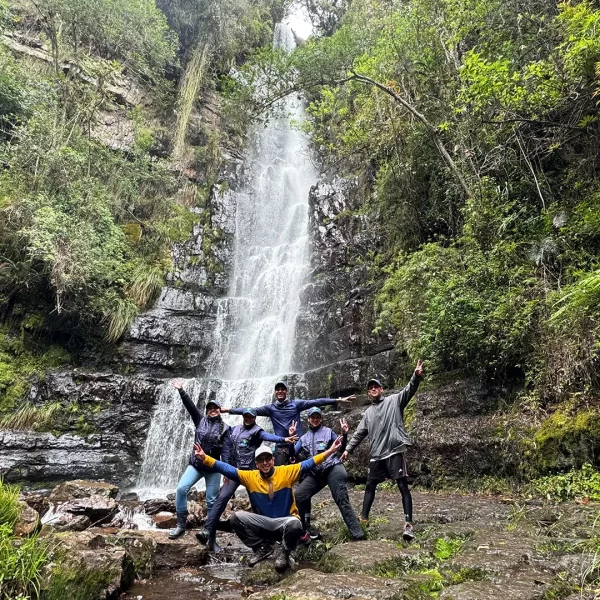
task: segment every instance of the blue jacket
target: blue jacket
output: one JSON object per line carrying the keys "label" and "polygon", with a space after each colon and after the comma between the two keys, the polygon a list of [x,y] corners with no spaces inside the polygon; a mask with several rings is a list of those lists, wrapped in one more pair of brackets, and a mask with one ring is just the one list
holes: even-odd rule
{"label": "blue jacket", "polygon": [[[315,406],[323,406],[335,404],[338,400],[327,398],[320,398],[313,400],[288,400],[284,403],[277,402],[259,407],[253,408],[257,416],[265,416],[271,419],[274,432],[277,435],[284,438],[289,436],[289,428],[294,419],[297,424],[296,435],[301,436],[303,432],[300,413]],[[239,415],[243,414],[244,407],[230,409],[230,414]]]}
{"label": "blue jacket", "polygon": [[253,427],[249,428],[242,424],[232,428],[231,433],[228,437],[223,448],[223,457],[227,456],[228,460],[222,459],[237,468],[246,470],[255,468],[255,450],[264,442],[268,442],[285,443],[285,438],[271,434],[266,432],[256,424]]}
{"label": "blue jacket", "polygon": [[[327,450],[339,436],[330,428],[321,425],[318,429],[311,429],[298,440],[290,453],[290,457],[298,456],[304,459],[313,457]],[[336,453],[327,458],[324,462],[312,469],[312,473],[319,473],[330,467],[342,463]],[[347,440],[347,436],[343,435],[343,444],[338,452],[343,453]]]}
{"label": "blue jacket", "polygon": [[[227,440],[231,432],[231,427],[223,421],[222,417],[212,418],[202,415],[190,397],[183,389],[179,389],[180,396],[186,409],[190,415],[196,428],[195,439],[195,443],[200,444],[206,454],[216,459],[220,459],[223,448],[223,460],[229,462],[229,457],[228,453],[231,447]],[[204,466],[200,461],[199,462],[192,451],[189,461],[191,465],[198,469],[204,468]]]}

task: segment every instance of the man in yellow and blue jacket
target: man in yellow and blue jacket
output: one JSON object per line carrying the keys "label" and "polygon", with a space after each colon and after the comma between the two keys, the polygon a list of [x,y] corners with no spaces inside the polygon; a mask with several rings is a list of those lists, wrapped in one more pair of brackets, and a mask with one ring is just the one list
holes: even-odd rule
{"label": "man in yellow and blue jacket", "polygon": [[326,451],[300,463],[275,467],[273,452],[268,446],[260,446],[255,453],[256,470],[240,470],[206,455],[199,445],[195,444],[195,455],[204,466],[219,472],[225,477],[246,487],[254,513],[239,511],[232,514],[230,520],[232,528],[245,545],[253,549],[254,555],[248,563],[252,566],[274,554],[272,543],[281,542],[281,551],[275,559],[276,570],[283,571],[289,566],[289,555],[296,547],[303,531],[292,487],[301,477],[339,450],[342,441],[339,437]]}

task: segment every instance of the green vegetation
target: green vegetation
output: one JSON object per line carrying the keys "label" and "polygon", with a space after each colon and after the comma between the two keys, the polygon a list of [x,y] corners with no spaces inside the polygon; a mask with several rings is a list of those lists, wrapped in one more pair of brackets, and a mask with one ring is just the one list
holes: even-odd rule
{"label": "green vegetation", "polygon": [[20,513],[20,508],[18,500],[20,490],[14,486],[6,485],[0,478],[0,599],[7,600],[33,598],[38,598],[42,580],[42,572],[44,565],[48,562],[49,552],[48,545],[34,536],[21,540],[17,540],[14,535],[14,527]]}
{"label": "green vegetation", "polygon": [[597,502],[600,501],[600,473],[593,468],[590,464],[584,464],[581,469],[573,470],[564,474],[548,476],[539,478],[533,481],[532,485],[535,491],[551,499],[564,501],[576,499],[586,499]]}
{"label": "green vegetation", "polygon": [[232,104],[243,101],[253,115],[265,110],[280,96],[303,88],[310,97],[308,130],[328,174],[354,178],[364,199],[361,211],[371,219],[382,242],[370,262],[371,280],[376,290],[377,330],[395,335],[398,349],[412,358],[425,357],[430,372],[474,374],[493,384],[517,383],[524,392],[516,400],[542,420],[576,396],[569,423],[559,424],[560,416],[552,417],[534,441],[535,427],[530,433],[532,463],[528,472],[542,473],[588,462],[598,466],[597,405],[600,389],[596,366],[600,328],[600,278],[599,274],[600,206],[598,93],[600,89],[600,47],[597,34],[600,12],[593,2],[558,3],[542,0],[521,1],[517,10],[497,0],[412,0],[356,0],[339,11],[320,3],[312,12],[324,35],[310,40],[290,56],[274,50],[260,50],[229,89]]}
{"label": "green vegetation", "polygon": [[453,538],[439,538],[435,541],[434,556],[440,560],[447,560],[455,556],[460,553],[465,543],[464,539],[458,537]]}

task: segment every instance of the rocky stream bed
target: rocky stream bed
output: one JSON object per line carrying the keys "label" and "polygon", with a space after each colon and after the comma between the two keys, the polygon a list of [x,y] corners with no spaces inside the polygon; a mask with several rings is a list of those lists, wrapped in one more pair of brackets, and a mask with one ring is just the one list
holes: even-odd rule
{"label": "rocky stream bed", "polygon": [[[189,531],[177,540],[168,540],[166,529],[172,524],[172,500],[164,499],[139,502],[134,495],[119,494],[115,485],[82,481],[62,483],[50,492],[29,492],[22,495],[25,505],[20,525],[22,536],[34,532],[38,515],[42,517],[42,536],[54,536],[66,550],[64,561],[70,566],[100,576],[105,583],[100,598],[129,600],[228,599],[247,597],[256,600],[323,600],[331,598],[362,600],[419,600],[429,598],[460,600],[590,600],[600,598],[600,505],[589,502],[554,504],[543,500],[414,491],[417,540],[410,545],[401,541],[402,515],[399,493],[392,489],[380,489],[366,530],[368,540],[352,543],[347,541],[346,532],[336,507],[326,490],[313,498],[313,520],[321,530],[323,539],[297,549],[293,569],[283,574],[276,573],[271,560],[250,569],[245,565],[249,553],[231,533],[218,535],[223,551],[213,555],[195,541],[193,527],[199,527],[204,512],[201,492],[190,500]],[[360,507],[363,491],[351,489],[351,500],[357,511]],[[234,507],[244,507],[247,501],[243,496],[234,500]]]}

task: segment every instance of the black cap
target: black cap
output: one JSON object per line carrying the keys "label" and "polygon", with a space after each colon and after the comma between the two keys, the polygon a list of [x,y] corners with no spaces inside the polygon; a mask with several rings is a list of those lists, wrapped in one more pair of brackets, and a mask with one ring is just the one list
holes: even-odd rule
{"label": "black cap", "polygon": [[383,387],[380,381],[377,379],[372,378],[372,379],[369,380],[367,384],[367,388],[368,388],[372,385],[370,384],[375,384],[379,387]]}
{"label": "black cap", "polygon": [[275,384],[274,389],[275,389],[278,387],[284,387],[287,391],[288,389],[288,387],[286,383],[282,381],[279,381]]}
{"label": "black cap", "polygon": [[221,409],[221,405],[214,399],[210,399],[206,404],[205,408],[206,408],[207,410],[210,405],[214,405]]}

